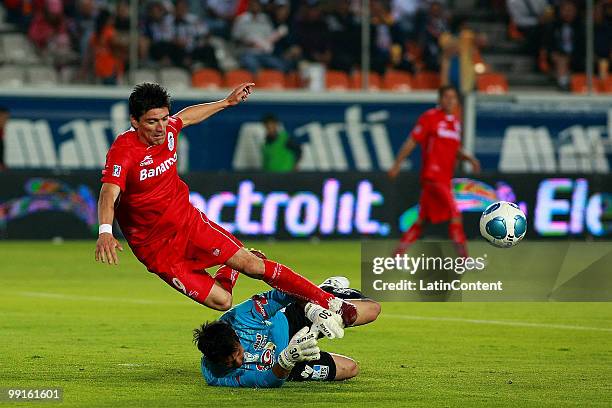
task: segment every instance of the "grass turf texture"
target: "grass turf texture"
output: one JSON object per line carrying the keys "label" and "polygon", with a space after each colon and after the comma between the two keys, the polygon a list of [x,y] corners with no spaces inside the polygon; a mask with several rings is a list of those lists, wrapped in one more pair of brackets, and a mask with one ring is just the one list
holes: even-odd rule
{"label": "grass turf texture", "polygon": [[[248,406],[271,407],[303,406],[330,407],[365,406],[610,406],[612,402],[612,303],[385,303],[379,320],[370,325],[349,330],[343,340],[322,340],[322,349],[349,355],[359,361],[361,372],[357,378],[342,383],[289,383],[281,389],[265,390],[234,389],[207,387],[199,372],[199,352],[191,343],[191,331],[196,325],[220,314],[194,303],[145,270],[127,249],[122,255],[119,268],[93,263],[94,242],[72,242],[56,245],[46,242],[5,242],[0,244],[0,336],[1,340],[0,387],[64,387],[64,406],[194,406],[221,407]],[[359,242],[295,243],[256,243],[270,257],[285,263],[316,282],[332,275],[346,275],[359,285]],[[235,291],[235,301],[241,301],[255,292],[266,290],[266,285],[242,276]],[[513,326],[489,321],[522,322]]]}

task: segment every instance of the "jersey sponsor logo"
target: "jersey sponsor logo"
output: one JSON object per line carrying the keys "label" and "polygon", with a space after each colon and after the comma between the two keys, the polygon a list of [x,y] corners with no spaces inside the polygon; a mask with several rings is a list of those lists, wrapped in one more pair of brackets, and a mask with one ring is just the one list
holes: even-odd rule
{"label": "jersey sponsor logo", "polygon": [[120,165],[114,165],[113,167],[113,171],[112,175],[115,177],[120,177],[121,171],[122,169]]}
{"label": "jersey sponsor logo", "polygon": [[257,333],[256,336],[256,340],[253,347],[254,347],[255,350],[258,350],[263,349],[265,344],[266,344],[268,337],[269,336],[259,333]]}
{"label": "jersey sponsor logo", "polygon": [[258,371],[263,371],[268,370],[272,367],[275,361],[275,353],[276,345],[269,341],[266,345],[265,349],[262,353],[260,363],[255,366]]}
{"label": "jersey sponsor logo", "polygon": [[313,373],[314,371],[314,369],[308,365],[306,365],[300,375],[304,379],[309,379]]}
{"label": "jersey sponsor logo", "polygon": [[175,143],[175,139],[173,134],[174,133],[170,132],[168,134],[168,148],[170,151],[174,150]]}
{"label": "jersey sponsor logo", "polygon": [[252,297],[253,304],[254,302],[255,309],[264,319],[268,319],[270,317],[269,316],[267,312],[263,306],[268,304],[267,298],[265,296],[261,295],[256,295]]}
{"label": "jersey sponsor logo", "polygon": [[455,123],[454,129],[452,129],[448,128],[448,124],[445,122],[440,122],[438,126],[437,132],[439,137],[443,138],[447,138],[451,139],[460,140],[460,135],[458,127],[457,127]]}
{"label": "jersey sponsor logo", "polygon": [[320,365],[314,365],[313,369],[312,378],[314,380],[326,380],[329,374],[329,368],[328,366]]}
{"label": "jersey sponsor logo", "polygon": [[159,176],[167,171],[176,163],[177,159],[177,153],[175,152],[173,156],[167,159],[163,162],[154,168],[150,169],[142,169],[140,172],[140,181],[144,181],[148,178]]}
{"label": "jersey sponsor logo", "polygon": [[148,166],[149,165],[153,163],[153,159],[151,155],[146,155],[140,163],[140,167]]}
{"label": "jersey sponsor logo", "polygon": [[220,249],[216,248],[214,248],[212,252],[213,256],[219,256],[221,252]]}

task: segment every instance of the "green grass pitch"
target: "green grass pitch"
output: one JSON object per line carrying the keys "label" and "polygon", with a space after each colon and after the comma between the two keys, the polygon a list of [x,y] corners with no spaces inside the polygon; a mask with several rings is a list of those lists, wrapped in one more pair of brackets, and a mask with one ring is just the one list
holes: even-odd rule
{"label": "green grass pitch", "polygon": [[[180,295],[138,263],[128,249],[121,255],[121,266],[111,267],[93,262],[94,241],[54,245],[48,242],[0,242],[0,387],[64,387],[64,406],[223,407],[252,406],[265,407],[314,406],[319,407],[487,406],[612,406],[612,303],[384,303],[381,317],[371,325],[348,330],[343,340],[321,340],[322,349],[345,354],[357,360],[361,370],[359,377],[342,383],[290,383],[280,389],[262,390],[216,388],[206,386],[199,372],[199,352],[191,343],[191,331],[197,324],[220,315]],[[316,282],[332,275],[346,275],[359,286],[359,245],[358,241],[312,243],[301,242],[255,243],[272,258],[285,263]],[[266,290],[266,285],[242,276],[237,283],[234,301],[241,301],[255,292]]]}

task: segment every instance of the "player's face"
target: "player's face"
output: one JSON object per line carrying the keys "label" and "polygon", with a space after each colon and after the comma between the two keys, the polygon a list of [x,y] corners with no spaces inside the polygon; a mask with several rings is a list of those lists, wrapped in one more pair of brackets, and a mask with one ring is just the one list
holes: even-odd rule
{"label": "player's face", "polygon": [[133,116],[131,120],[132,125],[137,131],[139,139],[144,143],[150,146],[162,144],[165,140],[166,136],[166,129],[169,118],[169,112],[168,108],[165,107],[161,108],[152,109],[143,114],[137,122]]}
{"label": "player's face", "polygon": [[224,362],[225,366],[232,369],[241,367],[243,365],[244,359],[244,349],[242,345],[238,343],[238,346],[234,353],[228,357],[227,358]]}
{"label": "player's face", "polygon": [[450,114],[455,112],[458,106],[458,96],[456,91],[452,89],[447,89],[442,95],[440,99],[440,106],[445,112]]}

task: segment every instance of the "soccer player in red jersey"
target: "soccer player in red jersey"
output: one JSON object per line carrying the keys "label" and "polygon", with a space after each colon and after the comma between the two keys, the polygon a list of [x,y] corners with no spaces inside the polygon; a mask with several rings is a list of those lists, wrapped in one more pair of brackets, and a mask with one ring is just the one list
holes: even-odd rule
{"label": "soccer player in red jersey", "polygon": [[399,173],[401,164],[412,152],[419,143],[421,147],[422,155],[422,164],[420,176],[421,192],[419,204],[419,217],[415,223],[401,238],[396,253],[403,254],[411,244],[421,236],[424,226],[428,223],[434,223],[449,222],[449,236],[454,243],[460,256],[467,257],[466,237],[464,233],[461,215],[457,208],[452,192],[451,182],[457,159],[468,161],[476,174],[480,171],[480,162],[461,148],[461,121],[455,114],[459,106],[458,94],[455,88],[451,86],[444,86],[439,89],[439,106],[429,110],[420,116],[415,127],[401,148],[392,167],[388,172],[389,178],[395,178]]}
{"label": "soccer player in red jersey", "polygon": [[[95,252],[95,260],[115,264],[119,263],[116,249],[124,250],[112,234],[112,222],[115,217],[134,254],[148,269],[176,289],[197,302],[217,310],[228,310],[232,303],[232,290],[239,272],[263,281],[288,294],[317,304],[338,313],[347,326],[357,317],[355,308],[321,289],[286,266],[244,249],[240,241],[190,204],[188,186],[177,176],[177,152],[179,133],[185,127],[197,124],[224,109],[238,104],[251,94],[253,83],[244,83],[237,87],[223,100],[189,106],[174,115],[170,115],[170,98],[164,87],[151,83],[143,83],[135,87],[129,98],[129,109],[132,128],[117,137],[107,154],[98,205],[99,235]],[[223,265],[212,278],[205,269],[215,265]]]}

